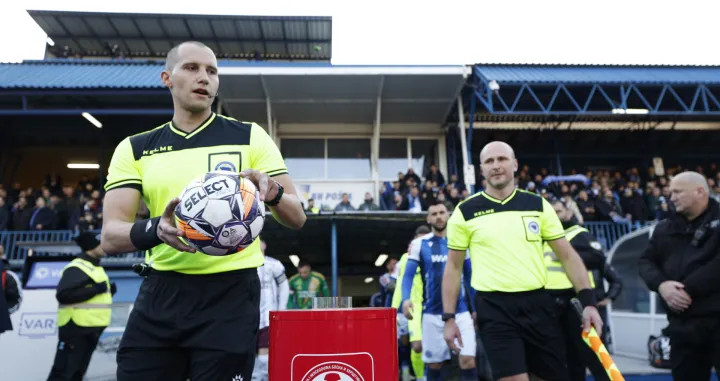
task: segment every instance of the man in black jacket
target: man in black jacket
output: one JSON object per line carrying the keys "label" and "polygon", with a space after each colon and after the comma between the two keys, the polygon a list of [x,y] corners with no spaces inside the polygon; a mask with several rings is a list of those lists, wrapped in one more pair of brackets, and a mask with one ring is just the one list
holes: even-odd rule
{"label": "man in black jacket", "polygon": [[708,186],[704,177],[696,172],[684,172],[674,177],[670,183],[671,197],[676,213],[656,225],[648,246],[639,263],[640,275],[649,289],[660,294],[670,323],[667,329],[672,347],[671,361],[673,380],[678,381],[701,381],[710,379],[712,366],[720,369],[720,207],[716,201],[710,199]]}

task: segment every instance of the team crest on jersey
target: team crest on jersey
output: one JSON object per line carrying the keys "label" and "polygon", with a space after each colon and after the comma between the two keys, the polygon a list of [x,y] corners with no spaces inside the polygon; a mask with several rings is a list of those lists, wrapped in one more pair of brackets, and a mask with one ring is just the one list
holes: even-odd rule
{"label": "team crest on jersey", "polygon": [[353,367],[345,363],[333,361],[320,364],[311,369],[303,376],[302,381],[365,381],[365,378]]}
{"label": "team crest on jersey", "polygon": [[539,233],[540,229],[539,224],[535,221],[531,221],[528,223],[528,227],[529,231],[535,234]]}
{"label": "team crest on jersey", "polygon": [[209,172],[222,170],[226,171],[237,172],[241,169],[241,157],[242,157],[240,152],[227,152],[223,153],[212,153],[208,155],[208,170]]}

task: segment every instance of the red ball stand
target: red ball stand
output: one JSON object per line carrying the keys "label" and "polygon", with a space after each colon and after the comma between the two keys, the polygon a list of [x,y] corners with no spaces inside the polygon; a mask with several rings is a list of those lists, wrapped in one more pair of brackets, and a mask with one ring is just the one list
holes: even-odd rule
{"label": "red ball stand", "polygon": [[396,308],[360,308],[358,309],[332,309],[271,311],[270,319],[269,381],[397,381],[398,375]]}

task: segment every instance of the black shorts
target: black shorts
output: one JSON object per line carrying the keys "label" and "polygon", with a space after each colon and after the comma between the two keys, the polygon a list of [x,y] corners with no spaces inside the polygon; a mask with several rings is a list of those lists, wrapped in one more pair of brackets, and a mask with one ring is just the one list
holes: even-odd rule
{"label": "black shorts", "polygon": [[494,379],[526,373],[531,373],[547,381],[568,381],[568,375],[565,360],[566,359],[564,338],[556,314],[554,300],[544,289],[534,291],[513,293],[489,292],[477,292],[475,300],[477,315],[478,332],[484,346]]}
{"label": "black shorts", "polygon": [[259,332],[257,336],[257,348],[258,350],[262,348],[269,348],[270,339],[270,335],[269,326],[263,328],[259,330]]}
{"label": "black shorts", "polygon": [[216,380],[251,379],[254,362],[259,321],[260,283],[256,268],[206,275],[188,275],[171,272],[152,271],[142,283],[118,350],[117,359],[117,381],[143,381],[147,380],[184,381],[189,378],[195,381]]}

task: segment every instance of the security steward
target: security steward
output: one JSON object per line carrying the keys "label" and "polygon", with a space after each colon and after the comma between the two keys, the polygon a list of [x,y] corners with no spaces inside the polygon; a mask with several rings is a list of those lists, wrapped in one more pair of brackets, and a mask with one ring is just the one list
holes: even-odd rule
{"label": "security steward", "polygon": [[109,283],[109,277],[100,265],[100,259],[105,256],[95,233],[83,232],[75,240],[83,252],[64,268],[57,288],[56,297],[60,305],[58,311],[57,324],[59,328],[59,340],[55,358],[48,381],[82,381],[102,332],[110,324],[112,297],[116,291],[115,283]]}
{"label": "security steward", "polygon": [[[556,304],[556,313],[562,329],[566,344],[567,367],[570,381],[586,381],[586,368],[589,368],[596,381],[610,380],[602,364],[592,350],[582,339],[582,323],[570,300],[577,296],[573,286],[560,262],[550,246],[546,242],[544,258],[548,273],[546,289],[555,300]],[[570,210],[559,200],[555,200],[551,203],[565,230],[565,237],[580,256],[588,270],[588,276],[591,287],[595,287],[593,272],[603,268],[605,264],[605,256],[601,245],[589,231],[581,226]],[[604,325],[608,325],[606,320]]]}
{"label": "security steward", "polygon": [[710,379],[712,367],[720,370],[720,205],[709,197],[709,189],[705,177],[695,172],[683,172],[673,177],[670,184],[671,200],[675,206],[675,213],[656,225],[648,245],[639,262],[639,274],[649,289],[660,294],[661,302],[666,309],[669,323],[667,330],[672,348],[671,359],[672,376],[674,381],[701,381]]}

